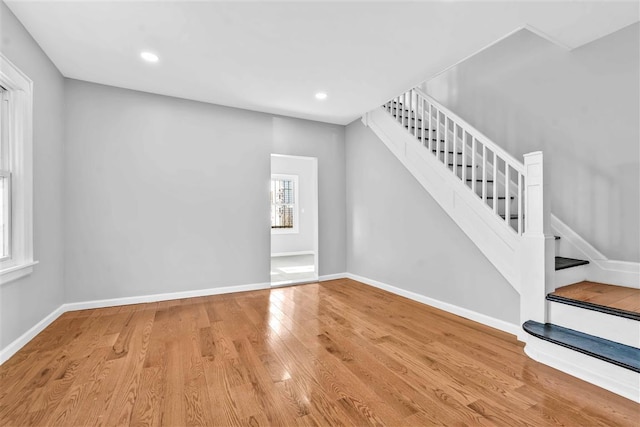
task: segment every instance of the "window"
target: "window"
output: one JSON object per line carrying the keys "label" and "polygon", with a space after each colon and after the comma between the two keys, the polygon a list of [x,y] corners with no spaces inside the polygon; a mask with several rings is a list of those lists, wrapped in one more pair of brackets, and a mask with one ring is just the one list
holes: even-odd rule
{"label": "window", "polygon": [[0,53],[0,284],[11,281],[30,273],[36,263],[33,259],[32,192],[32,108],[32,82]]}
{"label": "window", "polygon": [[271,202],[271,224],[272,232],[277,233],[298,233],[298,208],[297,204],[298,194],[298,177],[295,175],[272,175],[270,196]]}

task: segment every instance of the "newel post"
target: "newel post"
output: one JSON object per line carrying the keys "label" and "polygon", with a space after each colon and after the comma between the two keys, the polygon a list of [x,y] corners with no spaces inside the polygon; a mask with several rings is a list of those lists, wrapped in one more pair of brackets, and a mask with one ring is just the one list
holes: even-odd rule
{"label": "newel post", "polygon": [[554,239],[550,232],[550,195],[547,189],[548,182],[544,166],[542,151],[524,154],[525,183],[524,208],[524,219],[525,225],[520,255],[521,277],[520,312],[521,324],[528,320],[546,323],[546,294],[553,289],[554,267]]}

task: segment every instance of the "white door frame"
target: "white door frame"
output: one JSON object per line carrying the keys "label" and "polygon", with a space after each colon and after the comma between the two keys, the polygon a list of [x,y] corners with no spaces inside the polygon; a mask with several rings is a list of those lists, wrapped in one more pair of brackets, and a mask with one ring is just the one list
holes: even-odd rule
{"label": "white door frame", "polygon": [[[308,160],[312,160],[312,180],[311,189],[313,193],[311,198],[314,202],[314,206],[315,212],[314,219],[314,277],[312,281],[319,281],[319,201],[318,178],[318,157],[278,154],[272,153],[270,157],[292,158]],[[298,282],[293,282],[280,285],[271,285],[271,287],[286,286],[305,283],[309,283],[309,280]],[[270,258],[271,256],[271,232],[270,234]]]}

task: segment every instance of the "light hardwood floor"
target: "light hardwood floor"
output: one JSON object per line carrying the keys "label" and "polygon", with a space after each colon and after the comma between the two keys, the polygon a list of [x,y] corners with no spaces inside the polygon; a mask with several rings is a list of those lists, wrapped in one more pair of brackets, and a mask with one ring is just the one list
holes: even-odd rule
{"label": "light hardwood floor", "polygon": [[0,425],[217,425],[221,426],[244,425],[390,425],[394,426],[455,425],[620,425],[639,426],[640,405],[528,359],[513,336],[350,280],[338,280],[320,284],[65,313],[0,368]]}
{"label": "light hardwood floor", "polygon": [[631,288],[604,284],[595,282],[585,281],[562,287],[555,290],[553,294],[559,296],[587,302],[594,304],[640,314],[640,289]]}

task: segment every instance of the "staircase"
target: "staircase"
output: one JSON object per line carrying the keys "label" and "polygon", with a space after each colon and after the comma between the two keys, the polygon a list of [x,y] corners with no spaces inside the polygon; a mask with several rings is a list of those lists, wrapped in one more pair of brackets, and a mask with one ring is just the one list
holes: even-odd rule
{"label": "staircase", "polygon": [[[563,287],[587,278],[590,260],[558,256],[561,237],[551,235],[551,223],[542,152],[526,154],[523,163],[514,158],[462,119],[416,87],[363,116],[363,122],[369,126],[520,294],[522,331],[518,338],[526,342],[525,352],[532,358],[636,401],[640,402],[640,303],[637,312],[613,309],[561,295]],[[640,302],[640,289],[636,289],[636,295]]]}

